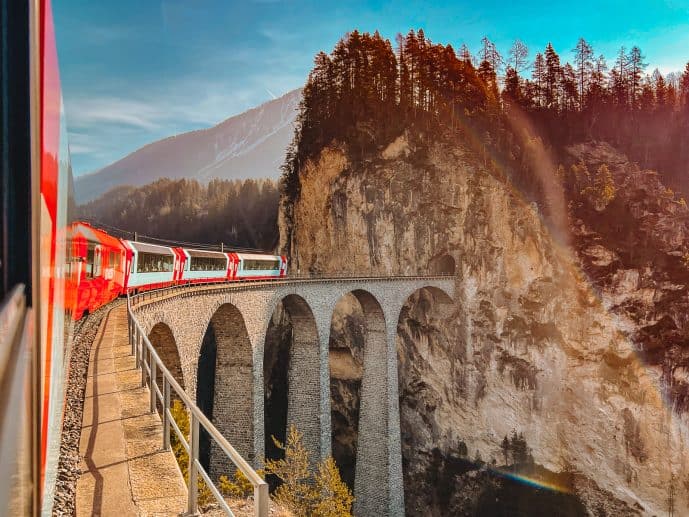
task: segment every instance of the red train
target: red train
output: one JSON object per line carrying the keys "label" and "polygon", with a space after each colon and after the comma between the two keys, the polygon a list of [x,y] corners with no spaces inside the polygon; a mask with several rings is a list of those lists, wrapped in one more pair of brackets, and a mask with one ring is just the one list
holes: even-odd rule
{"label": "red train", "polygon": [[72,318],[77,320],[120,295],[176,285],[184,285],[214,282],[265,279],[285,277],[287,272],[287,262],[284,256],[249,253],[225,252],[165,246],[143,242],[118,239],[84,222],[77,222],[70,226],[71,252],[65,277],[68,281],[67,293],[71,297],[68,303],[73,309]]}
{"label": "red train", "polygon": [[71,225],[71,252],[66,273],[68,286],[66,290],[70,298],[67,303],[72,307],[72,318],[77,320],[121,295],[176,285],[182,285],[243,280],[255,280],[285,277],[287,273],[287,260],[284,256],[249,253],[223,252],[164,246],[143,242],[118,239],[86,223],[79,222]]}

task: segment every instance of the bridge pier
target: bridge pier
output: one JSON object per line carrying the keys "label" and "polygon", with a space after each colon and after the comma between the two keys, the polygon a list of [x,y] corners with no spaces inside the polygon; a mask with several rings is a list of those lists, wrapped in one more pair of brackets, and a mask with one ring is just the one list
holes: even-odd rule
{"label": "bridge pier", "polygon": [[287,430],[293,424],[302,435],[302,443],[308,452],[313,466],[321,459],[321,429],[320,416],[321,393],[320,371],[321,361],[320,344],[314,316],[304,299],[295,295],[291,295],[282,300],[285,308],[290,316],[292,327],[292,341],[290,349],[290,356],[288,376],[288,391]]}
{"label": "bridge pier", "polygon": [[368,292],[354,291],[355,295],[361,304],[366,322],[364,345],[364,360],[361,390],[354,493],[355,499],[353,512],[356,517],[372,516],[400,516],[404,514],[398,396],[396,343],[397,313],[388,310],[386,315],[378,302]]}
{"label": "bridge pier", "polygon": [[387,349],[387,397],[388,419],[387,439],[388,449],[388,516],[405,516],[403,472],[401,442],[399,399],[398,366],[397,351],[397,331],[399,310],[386,317]]}

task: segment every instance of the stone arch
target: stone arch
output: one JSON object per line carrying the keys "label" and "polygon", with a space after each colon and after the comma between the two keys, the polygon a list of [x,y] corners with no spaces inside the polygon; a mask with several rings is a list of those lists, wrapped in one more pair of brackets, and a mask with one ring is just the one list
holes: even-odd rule
{"label": "stone arch", "polygon": [[[254,459],[253,390],[253,352],[243,315],[236,306],[230,303],[224,303],[217,308],[210,319],[201,344],[197,369],[196,403],[220,432],[234,447],[244,459],[251,463]],[[202,464],[216,477],[222,474],[232,475],[234,469],[230,461],[215,443],[210,440],[206,433],[202,431],[200,445],[200,456]]]}
{"label": "stone arch", "polygon": [[[333,436],[333,454],[338,457],[339,438],[338,419],[342,418],[337,405],[346,406],[355,421],[350,423],[350,433],[352,424],[356,424],[356,432],[348,440],[355,455],[354,476],[353,480],[355,501],[354,509],[355,515],[388,515],[388,466],[389,462],[387,389],[387,338],[385,316],[381,305],[373,294],[360,288],[342,296],[333,309],[331,325],[330,356],[332,424]],[[350,347],[350,351],[333,343],[339,331],[335,318],[339,318],[337,312],[343,301],[354,304],[348,309],[356,313],[349,339],[362,340],[361,351]],[[342,381],[360,385],[343,394],[335,391],[342,389]],[[346,470],[351,458],[335,457]]]}
{"label": "stone arch", "polygon": [[[448,436],[438,425],[444,421],[444,412],[449,397],[463,397],[464,371],[461,366],[465,361],[466,355],[464,326],[460,320],[457,306],[448,293],[437,287],[426,286],[415,290],[407,298],[399,313],[396,333],[397,367],[402,479],[406,507],[414,514],[413,508],[425,507],[430,513],[437,512],[439,508],[428,508],[429,501],[442,501],[446,494],[446,487],[436,486],[429,482],[419,483],[419,479],[427,479],[428,459],[444,461],[447,453],[450,462],[455,460],[457,456],[466,455],[466,445],[462,442],[453,443],[451,439],[438,445],[437,436]],[[438,391],[430,380],[435,377],[452,379],[453,389]],[[429,441],[434,436],[434,444]]]}
{"label": "stone arch", "polygon": [[455,260],[451,255],[447,254],[443,254],[432,258],[429,262],[429,273],[436,275],[455,275],[456,269],[456,264]]}
{"label": "stone arch", "polygon": [[288,294],[277,303],[266,334],[266,341],[264,349],[264,379],[266,458],[280,457],[280,453],[274,446],[271,435],[284,442],[287,428],[293,424],[303,436],[303,442],[313,463],[320,460],[320,346],[315,318],[311,308],[304,298],[295,294]]}
{"label": "stone arch", "polygon": [[[186,385],[184,378],[179,350],[177,344],[177,342],[171,329],[166,323],[160,321],[153,325],[153,326],[148,334],[148,338],[165,366],[169,370],[173,377],[180,385],[184,390]],[[157,382],[162,392],[162,372],[157,371]]]}

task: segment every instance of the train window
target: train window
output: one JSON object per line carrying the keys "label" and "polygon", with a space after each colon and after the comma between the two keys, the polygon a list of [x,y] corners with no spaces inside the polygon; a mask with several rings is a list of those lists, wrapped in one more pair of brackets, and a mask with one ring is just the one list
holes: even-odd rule
{"label": "train window", "polygon": [[89,279],[93,278],[95,275],[94,269],[95,255],[95,244],[89,242],[87,246],[87,252],[85,269],[86,271],[86,278]]}
{"label": "train window", "polygon": [[172,255],[162,255],[150,253],[140,252],[138,253],[137,273],[162,272],[172,272],[174,263]]}
{"label": "train window", "polygon": [[243,270],[278,270],[280,265],[280,260],[266,260],[252,259],[246,260],[245,258],[243,265]]}
{"label": "train window", "polygon": [[102,253],[100,248],[95,249],[94,271],[94,277],[100,277],[102,273]]}
{"label": "train window", "polygon": [[190,258],[190,267],[192,271],[224,271],[227,267],[227,258],[201,257],[197,257],[195,256]]}
{"label": "train window", "polygon": [[120,265],[121,267],[119,253],[115,252],[116,251],[112,251],[110,252],[109,261],[109,266],[115,270],[115,271],[119,271],[121,270]]}

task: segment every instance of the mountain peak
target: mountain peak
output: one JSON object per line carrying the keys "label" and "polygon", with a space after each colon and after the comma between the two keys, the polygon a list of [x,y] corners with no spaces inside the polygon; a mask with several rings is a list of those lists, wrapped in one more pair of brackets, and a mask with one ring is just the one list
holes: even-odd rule
{"label": "mountain peak", "polygon": [[301,89],[295,89],[277,98],[229,118],[210,128],[197,130],[170,136],[148,144],[100,170],[75,178],[75,201],[80,204],[95,198],[114,187],[125,185],[140,186],[164,177],[175,179],[188,178],[206,182],[212,179],[278,178],[287,147],[292,139],[297,112],[301,96]]}

